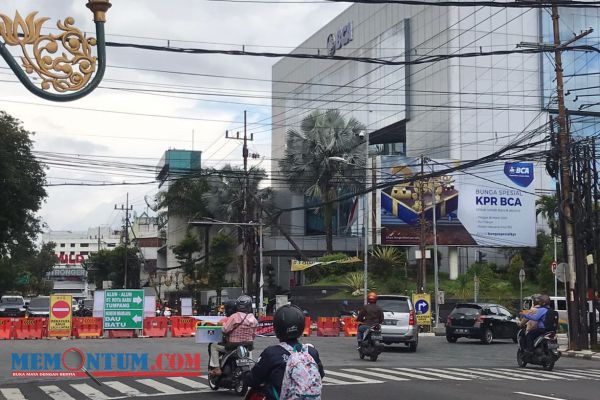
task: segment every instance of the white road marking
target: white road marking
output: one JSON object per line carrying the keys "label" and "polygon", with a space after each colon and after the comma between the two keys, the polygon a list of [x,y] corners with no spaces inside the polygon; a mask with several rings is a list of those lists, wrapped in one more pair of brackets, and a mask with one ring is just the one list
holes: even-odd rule
{"label": "white road marking", "polygon": [[[445,368],[442,371],[445,373],[463,377],[465,378],[472,379],[490,380],[490,378],[486,377],[478,376],[473,374],[469,371],[464,372],[450,371],[449,369]],[[429,371],[436,372],[440,371],[440,369],[430,368],[419,368],[419,370],[424,370]]]}
{"label": "white road marking", "polygon": [[164,384],[153,379],[140,379],[135,381],[139,383],[157,390],[165,394],[179,394],[184,392],[180,390],[168,385]]}
{"label": "white road marking", "polygon": [[567,371],[573,371],[573,372],[582,374],[592,376],[600,377],[600,371],[596,370],[574,369],[570,369]]}
{"label": "white road marking", "polygon": [[335,371],[326,371],[326,375],[332,375],[348,379],[365,383],[382,383],[382,381],[379,381],[366,378],[359,376],[344,373]]}
{"label": "white road marking", "polygon": [[419,375],[415,373],[397,371],[392,369],[375,368],[371,368],[371,370],[379,371],[387,373],[395,374],[412,378],[414,378],[422,380],[429,380],[433,381],[435,380],[439,380],[438,378],[434,378],[432,377]]}
{"label": "white road marking", "polygon": [[543,378],[539,376],[543,372],[539,372],[536,376],[536,372],[531,373],[535,375],[530,375],[520,370],[519,371],[507,369],[500,369],[498,370],[503,372],[502,373],[522,378],[535,380],[544,381],[551,380],[549,379]]}
{"label": "white road marking", "polygon": [[49,385],[45,386],[40,386],[38,387],[54,400],[74,400],[73,398],[58,387],[53,385]]}
{"label": "white road marking", "polygon": [[[555,375],[566,376],[566,377],[574,379],[596,379],[592,376],[584,376],[586,375],[580,373],[578,374],[561,370],[555,370],[550,374]],[[548,374],[544,371],[544,375]]]}
{"label": "white road marking", "polygon": [[121,382],[117,381],[106,381],[101,383],[119,392],[128,396],[139,396],[143,394],[138,390]]}
{"label": "white road marking", "polygon": [[88,398],[94,400],[104,400],[108,399],[108,396],[96,389],[87,384],[71,384],[70,386],[72,387],[83,394]]}
{"label": "white road marking", "polygon": [[330,376],[325,376],[322,380],[322,381],[324,385],[333,384],[345,385],[355,383],[357,382],[350,382],[346,381],[338,380],[334,378],[328,377]]}
{"label": "white road marking", "polygon": [[511,369],[501,369],[499,370],[506,371],[515,372],[519,373],[523,373],[525,377],[529,377],[531,373],[535,376],[543,375],[545,377],[554,378],[560,380],[572,380],[575,378],[569,378],[555,374],[551,372],[545,371],[542,373],[534,371],[522,369],[516,371]]}
{"label": "white road marking", "polygon": [[168,377],[168,379],[194,389],[205,389],[209,386],[185,377]]}
{"label": "white road marking", "polygon": [[14,388],[7,388],[3,389],[0,389],[0,393],[7,399],[5,400],[26,400],[26,399],[23,395],[20,389]]}
{"label": "white road marking", "polygon": [[387,374],[375,372],[369,370],[353,369],[343,369],[343,371],[359,374],[362,374],[377,378],[381,378],[390,380],[395,381],[406,381],[410,379],[403,378],[399,376],[395,376]]}
{"label": "white road marking", "polygon": [[421,373],[445,379],[455,380],[462,381],[466,381],[470,379],[462,378],[458,377],[441,373],[437,373],[419,370],[412,369],[408,368],[395,368],[395,370],[401,371],[405,371],[417,373]]}
{"label": "white road marking", "polygon": [[[512,376],[503,375],[498,371],[491,369],[488,370],[484,369],[480,369],[476,370],[469,370],[469,373],[476,375],[488,376],[488,377],[496,379],[503,379],[521,381],[526,379]],[[456,370],[463,371],[463,369],[457,368],[447,368],[451,370]]]}
{"label": "white road marking", "polygon": [[533,397],[545,399],[556,400],[567,400],[561,398],[548,396],[530,393],[524,392],[513,392],[516,394],[520,394],[520,395]]}

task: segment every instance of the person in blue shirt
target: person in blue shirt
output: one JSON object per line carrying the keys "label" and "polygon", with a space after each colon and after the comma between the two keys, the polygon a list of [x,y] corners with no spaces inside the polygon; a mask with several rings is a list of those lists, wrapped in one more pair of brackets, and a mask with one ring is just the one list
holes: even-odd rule
{"label": "person in blue shirt", "polygon": [[535,340],[546,332],[544,321],[546,314],[548,311],[548,305],[550,302],[550,298],[546,295],[534,296],[533,302],[534,304],[534,308],[522,311],[520,315],[524,319],[537,322],[537,327],[528,332],[526,336],[526,346],[525,354],[530,355],[533,353]]}

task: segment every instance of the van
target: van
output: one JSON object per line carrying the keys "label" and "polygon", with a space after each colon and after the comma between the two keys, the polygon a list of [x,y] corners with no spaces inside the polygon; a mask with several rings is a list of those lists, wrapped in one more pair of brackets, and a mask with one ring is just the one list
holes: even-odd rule
{"label": "van", "polygon": [[[568,315],[566,298],[563,296],[550,296],[551,302],[551,306],[558,312],[559,316],[559,325],[568,325]],[[527,309],[531,308],[532,302],[532,295],[523,299],[523,309]],[[598,310],[596,310],[596,321],[600,330],[600,316]],[[592,311],[591,310],[593,306],[592,302],[588,302],[588,311]]]}

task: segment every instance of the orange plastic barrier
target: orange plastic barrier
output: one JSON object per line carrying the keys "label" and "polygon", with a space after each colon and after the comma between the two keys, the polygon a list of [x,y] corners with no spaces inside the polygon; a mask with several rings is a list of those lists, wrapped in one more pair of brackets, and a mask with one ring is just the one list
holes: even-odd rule
{"label": "orange plastic barrier", "polygon": [[317,336],[339,336],[340,330],[339,321],[339,317],[318,317],[317,322]]}
{"label": "orange plastic barrier", "polygon": [[135,330],[109,330],[109,338],[134,338],[135,336]]}
{"label": "orange plastic barrier", "polygon": [[13,337],[13,323],[11,318],[0,318],[0,340],[5,340],[12,339]]}
{"label": "orange plastic barrier", "polygon": [[14,329],[13,337],[16,339],[42,339],[47,328],[47,323],[45,318],[20,318],[14,320],[13,325]]}
{"label": "orange plastic barrier", "polygon": [[312,322],[310,317],[305,317],[305,325],[303,333],[303,336],[310,336],[311,334],[311,324]]}
{"label": "orange plastic barrier", "polygon": [[145,318],[143,322],[143,335],[150,337],[166,337],[168,329],[168,322],[167,317],[151,317],[149,318]]}
{"label": "orange plastic barrier", "polygon": [[344,323],[344,335],[348,337],[349,336],[355,336],[357,335],[358,325],[356,318],[350,317],[343,317],[342,320]]}
{"label": "orange plastic barrier", "polygon": [[196,325],[197,321],[191,317],[186,317],[176,316],[171,318],[171,337],[188,337],[195,336]]}
{"label": "orange plastic barrier", "polygon": [[74,317],[72,321],[72,336],[76,338],[101,338],[103,335],[103,319],[99,317]]}

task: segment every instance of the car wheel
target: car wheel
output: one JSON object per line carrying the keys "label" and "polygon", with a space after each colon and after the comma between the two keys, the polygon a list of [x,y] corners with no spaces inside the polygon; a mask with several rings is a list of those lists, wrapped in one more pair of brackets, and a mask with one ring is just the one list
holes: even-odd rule
{"label": "car wheel", "polygon": [[449,343],[456,343],[458,338],[456,336],[446,335],[446,338]]}
{"label": "car wheel", "polygon": [[418,346],[418,342],[414,341],[416,342],[411,342],[409,345],[409,351],[412,352],[416,352]]}
{"label": "car wheel", "polygon": [[481,342],[484,344],[491,344],[493,341],[493,333],[491,329],[488,328],[484,330],[482,335]]}

